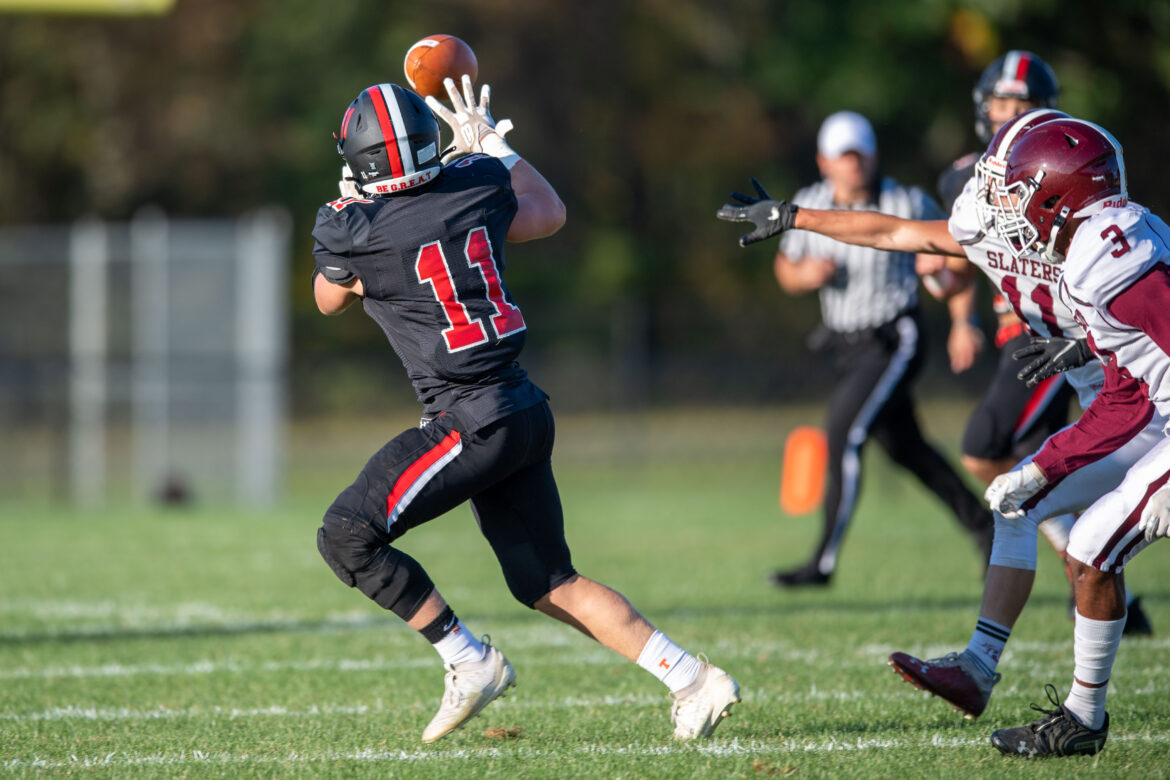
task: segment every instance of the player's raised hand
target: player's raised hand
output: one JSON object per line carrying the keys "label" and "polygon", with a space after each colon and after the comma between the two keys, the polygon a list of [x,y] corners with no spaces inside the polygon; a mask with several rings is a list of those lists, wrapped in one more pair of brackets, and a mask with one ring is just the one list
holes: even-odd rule
{"label": "player's raised hand", "polygon": [[1023,466],[998,476],[994,479],[985,492],[985,497],[991,509],[999,513],[1006,519],[1017,519],[1025,515],[1026,511],[1021,508],[1023,504],[1047,485],[1048,481],[1042,470],[1031,461]]}
{"label": "player's raised hand", "polygon": [[340,193],[343,198],[353,198],[358,199],[362,197],[361,193],[358,190],[356,181],[348,164],[343,164],[340,177],[338,184]]}
{"label": "player's raised hand", "polygon": [[1033,338],[1029,344],[1011,353],[1014,360],[1024,360],[1032,358],[1017,374],[1018,379],[1025,382],[1028,387],[1034,387],[1042,381],[1061,372],[1084,365],[1094,356],[1085,339],[1053,338]]}
{"label": "player's raised hand", "polygon": [[1138,526],[1144,533],[1145,539],[1151,543],[1155,538],[1170,536],[1170,486],[1164,486],[1149,497],[1141,516]]}
{"label": "player's raised hand", "polygon": [[756,178],[752,177],[751,182],[759,197],[748,196],[738,192],[731,193],[732,202],[721,207],[716,215],[720,220],[738,222],[752,222],[756,229],[738,238],[741,247],[760,241],[793,228],[798,207],[785,201],[773,200]]}
{"label": "player's raised hand", "polygon": [[496,122],[490,114],[490,85],[482,85],[479,102],[475,102],[474,89],[470,77],[464,73],[462,80],[462,95],[450,77],[443,81],[454,110],[447,108],[434,97],[429,96],[424,99],[431,111],[451,127],[454,137],[453,145],[443,153],[443,161],[447,162],[455,157],[472,153],[485,153],[508,162],[520,159],[503,138],[513,127],[511,120],[507,119]]}

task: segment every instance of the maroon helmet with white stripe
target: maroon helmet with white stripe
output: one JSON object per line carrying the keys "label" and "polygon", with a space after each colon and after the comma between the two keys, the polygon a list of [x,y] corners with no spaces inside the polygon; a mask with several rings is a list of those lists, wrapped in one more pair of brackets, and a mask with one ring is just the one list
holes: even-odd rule
{"label": "maroon helmet with white stripe", "polygon": [[1010,151],[1004,176],[1005,183],[997,197],[996,229],[1017,258],[1030,250],[1039,251],[1044,260],[1055,263],[1062,262],[1072,235],[1083,219],[1110,207],[1124,206],[1127,202],[1126,176],[1121,145],[1110,133],[1099,126],[1084,120],[1065,118],[1043,123],[1025,133]]}
{"label": "maroon helmet with white stripe", "polygon": [[998,130],[985,151],[975,165],[975,176],[977,193],[976,202],[983,226],[991,226],[993,222],[992,199],[1004,185],[1004,173],[1009,155],[1016,142],[1028,131],[1044,122],[1060,118],[1068,118],[1068,114],[1058,110],[1049,108],[1035,108],[1026,111],[1006,121]]}
{"label": "maroon helmet with white stripe", "polygon": [[367,88],[350,104],[343,117],[337,145],[361,191],[369,195],[389,195],[430,182],[441,170],[438,123],[423,99],[416,93],[395,84],[384,83]]}

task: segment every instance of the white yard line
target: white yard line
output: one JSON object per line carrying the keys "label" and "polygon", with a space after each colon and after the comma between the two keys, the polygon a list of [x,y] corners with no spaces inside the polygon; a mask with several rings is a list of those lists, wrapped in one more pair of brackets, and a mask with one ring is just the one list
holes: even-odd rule
{"label": "white yard line", "polygon": [[[274,673],[290,671],[307,672],[363,672],[438,668],[438,661],[432,654],[416,655],[363,658],[321,658],[298,661],[273,661],[258,663],[243,659],[199,659],[182,663],[151,662],[28,666],[0,668],[0,680],[153,676],[196,676],[218,674]],[[879,653],[866,649],[847,655],[794,648],[788,643],[749,642],[732,649],[719,649],[715,656],[721,660],[766,658],[771,663],[815,663],[830,660],[838,670],[873,668],[878,671],[889,649],[885,648]],[[538,644],[530,641],[500,642],[501,646],[519,649],[556,649],[551,653],[533,653],[522,659],[523,666],[604,665],[624,663],[617,656],[593,644],[585,644],[586,650],[568,648],[558,643]],[[1048,664],[1026,656],[1067,650],[1065,645],[1057,643],[1020,643],[1024,645],[1004,654],[1004,666],[1022,674],[1034,669],[1038,673],[1049,671]],[[1141,649],[1162,650],[1170,647],[1170,639],[1141,640]]]}
{"label": "white yard line", "polygon": [[[137,754],[118,752],[92,756],[72,755],[67,760],[45,759],[35,756],[16,758],[0,762],[0,769],[13,770],[29,768],[40,769],[97,768],[143,766],[222,765],[265,765],[286,766],[344,761],[398,764],[433,762],[532,759],[564,760],[577,756],[645,756],[702,755],[720,757],[879,751],[922,748],[924,741],[899,739],[849,740],[832,739],[811,741],[789,740],[777,743],[732,740],[693,745],[594,745],[555,751],[517,747],[513,748],[384,750],[358,749],[351,751],[295,752],[280,756],[256,755],[245,753],[205,752],[196,750],[157,754]],[[987,748],[986,737],[970,738],[946,738],[936,735],[924,744],[941,749]],[[1167,743],[1170,739],[1166,734],[1147,734],[1112,735],[1110,742]]]}
{"label": "white yard line", "polygon": [[[70,721],[143,721],[173,719],[315,718],[342,715],[369,715],[432,707],[432,702],[398,702],[390,706],[379,699],[370,704],[316,704],[301,708],[279,705],[245,708],[214,704],[181,708],[159,706],[147,708],[94,706],[87,704],[68,704],[34,712],[0,711],[0,722],[16,723]],[[572,696],[553,699],[525,694],[519,694],[497,701],[492,707],[497,710],[530,709],[548,710],[647,707],[660,707],[666,710],[669,702],[667,694],[648,691],[623,695]],[[887,691],[857,690],[832,691],[813,687],[809,690],[785,692],[745,691],[743,695],[748,705],[773,704],[796,707],[815,702],[882,701],[904,701],[913,696],[928,699],[928,694],[914,691],[907,687]],[[1165,696],[1166,691],[1154,685],[1124,691],[1126,697]],[[1015,687],[1002,690],[999,695],[1016,695],[1021,692]]]}

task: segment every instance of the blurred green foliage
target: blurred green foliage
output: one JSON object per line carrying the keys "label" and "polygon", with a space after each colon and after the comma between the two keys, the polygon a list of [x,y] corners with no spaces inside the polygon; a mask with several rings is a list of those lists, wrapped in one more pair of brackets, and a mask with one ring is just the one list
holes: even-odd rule
{"label": "blurred green foliage", "polygon": [[[803,358],[802,335],[816,322],[816,298],[785,299],[771,279],[771,247],[736,248],[737,227],[717,222],[712,214],[731,189],[744,189],[755,174],[779,197],[814,179],[815,129],[826,114],[846,107],[866,113],[876,125],[885,172],[932,190],[938,173],[954,158],[975,148],[970,90],[985,64],[1006,48],[1030,48],[1052,64],[1063,84],[1063,109],[1110,127],[1126,147],[1132,197],[1165,214],[1170,203],[1157,161],[1170,99],[1170,3],[910,0],[766,3],[759,0],[596,0],[572,4],[552,0],[388,2],[384,0],[178,0],[171,14],[157,19],[0,16],[0,223],[68,221],[88,213],[119,219],[150,203],[177,215],[235,215],[266,203],[281,203],[293,214],[297,230],[293,288],[297,401],[302,409],[336,403],[332,371],[360,361],[372,372],[353,403],[376,401],[402,378],[376,327],[356,314],[329,321],[315,313],[305,281],[312,266],[310,230],[317,206],[334,196],[339,163],[331,136],[348,101],[368,84],[402,79],[401,61],[410,43],[428,33],[460,35],[478,52],[481,80],[493,85],[493,113],[516,121],[511,142],[555,184],[569,207],[569,225],[554,239],[509,248],[509,283],[539,336],[530,339],[529,366],[572,404],[597,405],[704,400],[759,401],[824,386],[824,372],[791,370]],[[940,377],[950,391],[980,390],[981,381]]]}

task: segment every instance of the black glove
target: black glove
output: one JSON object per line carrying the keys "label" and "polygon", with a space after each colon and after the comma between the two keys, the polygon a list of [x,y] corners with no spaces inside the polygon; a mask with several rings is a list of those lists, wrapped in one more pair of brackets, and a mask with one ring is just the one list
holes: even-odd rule
{"label": "black glove", "polygon": [[741,247],[760,241],[793,228],[798,207],[785,201],[779,201],[772,199],[757,180],[752,177],[751,182],[760,197],[752,197],[734,191],[730,197],[737,202],[725,204],[717,213],[717,218],[727,221],[740,222],[749,221],[755,224],[756,229],[740,237],[739,242]]}
{"label": "black glove", "polygon": [[1018,379],[1025,382],[1028,387],[1034,387],[1042,381],[1057,374],[1086,364],[1094,356],[1085,339],[1054,338],[1033,338],[1031,343],[1013,352],[1011,357],[1016,361],[1035,357],[1016,374]]}

